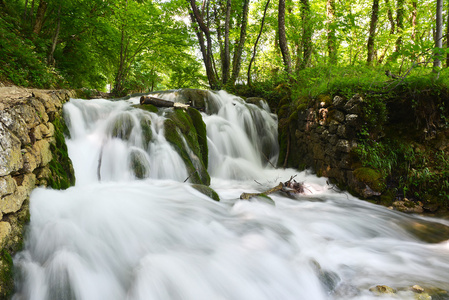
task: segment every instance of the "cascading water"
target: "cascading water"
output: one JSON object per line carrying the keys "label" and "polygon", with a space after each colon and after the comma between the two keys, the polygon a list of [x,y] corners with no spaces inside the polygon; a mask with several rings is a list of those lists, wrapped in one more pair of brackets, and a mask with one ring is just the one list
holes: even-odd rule
{"label": "cascading water", "polygon": [[[386,285],[398,290],[394,295],[384,295],[383,299],[422,299],[409,288],[415,284],[434,291],[434,299],[449,299],[443,290],[449,290],[449,242],[429,243],[416,238],[416,230],[428,223],[449,225],[445,220],[406,215],[359,200],[345,193],[338,193],[328,186],[325,179],[291,169],[281,170],[269,167],[277,160],[277,119],[266,110],[221,92],[211,95],[203,119],[206,124],[209,149],[209,172],[212,177],[211,185],[222,199],[217,203],[184,182],[189,176],[182,159],[164,137],[164,116],[131,107],[138,99],[123,101],[92,100],[88,101],[73,99],[64,106],[72,137],[67,141],[77,178],[76,186],[63,191],[38,188],[32,193],[30,205],[31,220],[24,250],[15,257],[17,292],[12,299],[109,299],[227,299],[247,300],[252,299],[378,299],[369,289],[377,285]],[[307,193],[292,199],[273,194],[274,205],[261,201],[245,201],[237,199],[242,192],[260,192],[296,174],[297,181],[304,181]]]}

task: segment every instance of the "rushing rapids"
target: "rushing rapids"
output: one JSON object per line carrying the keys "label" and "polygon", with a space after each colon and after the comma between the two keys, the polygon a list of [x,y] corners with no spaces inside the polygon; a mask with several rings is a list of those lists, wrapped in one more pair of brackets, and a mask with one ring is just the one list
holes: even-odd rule
{"label": "rushing rapids", "polygon": [[[189,174],[183,160],[164,136],[165,114],[148,112],[133,107],[138,101],[137,97],[126,101],[90,100],[72,99],[64,108],[71,135],[67,142],[77,179],[76,186],[63,191],[40,188],[33,192],[30,205],[31,220],[24,250],[15,257],[17,272],[15,300],[30,299],[164,299],[240,299],[378,299],[376,293],[369,290],[378,285],[386,285],[396,290],[395,295],[384,294],[383,299],[418,299],[411,286],[418,285],[437,299],[449,299],[449,242],[427,236],[424,242],[416,233],[428,224],[449,225],[445,220],[407,215],[376,206],[335,190],[323,179],[305,172],[272,168],[277,159],[277,120],[264,105],[260,108],[223,92],[209,95],[203,119],[207,127],[211,186],[219,195],[222,201],[216,202],[194,189],[189,182]],[[269,203],[260,198],[250,201],[238,200],[241,192],[260,192],[296,174],[298,181],[304,182],[305,194],[292,199],[279,194],[270,195],[275,204]],[[152,135],[147,135],[141,121],[149,121]],[[164,94],[165,99],[173,99],[174,95]],[[134,161],[138,161],[139,173],[135,169]]]}

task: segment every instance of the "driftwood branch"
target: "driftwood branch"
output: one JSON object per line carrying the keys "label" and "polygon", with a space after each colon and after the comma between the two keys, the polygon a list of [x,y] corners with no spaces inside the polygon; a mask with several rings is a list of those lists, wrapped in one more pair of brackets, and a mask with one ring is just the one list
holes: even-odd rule
{"label": "driftwood branch", "polygon": [[288,196],[292,196],[296,194],[303,194],[305,189],[304,184],[303,182],[297,182],[293,179],[297,176],[295,175],[296,176],[291,176],[291,178],[287,181],[283,183],[281,182],[276,186],[263,192],[259,193],[243,193],[240,195],[240,199],[244,200],[248,200],[253,197],[262,196],[266,196],[273,193],[278,191],[286,193]]}

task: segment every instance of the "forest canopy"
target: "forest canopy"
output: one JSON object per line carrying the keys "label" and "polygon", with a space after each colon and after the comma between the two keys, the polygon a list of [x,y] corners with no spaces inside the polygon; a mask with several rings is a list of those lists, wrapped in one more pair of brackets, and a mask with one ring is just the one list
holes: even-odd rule
{"label": "forest canopy", "polygon": [[193,0],[168,0],[160,1],[138,0],[0,0],[0,81],[26,86],[45,88],[71,87],[105,90],[108,85],[116,95],[160,89],[191,87],[203,87],[232,89],[236,85],[254,85],[258,83],[295,82],[308,81],[304,86],[317,85],[327,76],[344,76],[345,72],[334,72],[340,68],[368,70],[360,73],[373,73],[377,76],[401,77],[414,73],[421,75],[436,74],[449,63],[447,52],[449,21],[449,13],[441,0],[364,0],[360,1],[310,0],[206,0],[201,2]]}

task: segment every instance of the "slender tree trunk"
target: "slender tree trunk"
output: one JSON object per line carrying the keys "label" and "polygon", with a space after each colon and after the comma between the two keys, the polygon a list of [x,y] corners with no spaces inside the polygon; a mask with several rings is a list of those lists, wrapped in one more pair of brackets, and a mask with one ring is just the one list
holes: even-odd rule
{"label": "slender tree trunk", "polygon": [[373,0],[372,8],[370,25],[369,32],[369,36],[367,46],[368,53],[367,60],[368,64],[370,64],[374,61],[375,57],[375,45],[376,29],[378,21],[379,4],[379,0]]}
{"label": "slender tree trunk", "polygon": [[402,37],[404,26],[403,27],[404,9],[404,0],[398,0],[397,3],[397,13],[396,20],[397,30],[397,34],[399,35],[396,41],[396,50],[394,51],[398,52],[401,50],[402,42]]}
{"label": "slender tree trunk", "polygon": [[417,0],[412,0],[412,8],[413,6],[411,22],[412,24],[412,29],[411,38],[414,43],[415,43],[417,26]]}
{"label": "slender tree trunk", "polygon": [[52,39],[52,43],[49,54],[47,59],[47,63],[49,66],[53,66],[55,65],[54,54],[56,47],[59,35],[61,22],[61,3],[58,8],[57,23],[56,29]]}
{"label": "slender tree trunk", "polygon": [[260,38],[263,31],[265,19],[268,7],[269,7],[270,0],[268,0],[265,6],[265,7],[262,19],[261,24],[260,30],[255,42],[251,59],[248,67],[247,78],[247,82],[248,86],[251,86],[252,82],[251,77],[251,67],[253,62],[254,62],[256,54],[257,46],[258,43]]}
{"label": "slender tree trunk", "polygon": [[300,49],[303,51],[302,60],[300,60],[300,56],[298,53],[297,70],[301,70],[306,68],[310,66],[311,61],[312,49],[312,41],[313,27],[311,23],[310,16],[311,12],[310,11],[310,5],[309,0],[301,0],[301,10],[302,30],[301,45]]}
{"label": "slender tree trunk", "polygon": [[46,10],[47,12],[48,2],[45,0],[40,0],[36,16],[36,19],[34,24],[33,31],[36,35],[38,35],[42,29],[42,28],[44,24],[45,16]]}
{"label": "slender tree trunk", "polygon": [[223,84],[226,84],[229,79],[230,71],[230,40],[229,36],[230,32],[230,26],[231,4],[231,0],[227,0],[226,3],[225,27],[224,54],[224,56],[222,68],[222,76]]}
{"label": "slender tree trunk", "polygon": [[[447,20],[446,37],[446,48],[449,48],[449,12],[447,15]],[[446,68],[448,68],[449,66],[449,53],[447,53],[446,58]],[[449,1],[448,3],[448,12],[449,10]]]}
{"label": "slender tree trunk", "polygon": [[[442,30],[442,20],[443,0],[437,0],[436,5],[436,28],[435,43],[435,47],[441,49],[442,47],[442,41],[443,37]],[[433,64],[435,68],[440,68],[441,64],[440,55],[436,55],[434,60],[434,64]]]}
{"label": "slender tree trunk", "polygon": [[337,53],[336,48],[337,44],[336,37],[335,14],[335,0],[327,0],[326,8],[327,22],[327,33],[328,37],[327,41],[328,45],[329,63],[333,64],[337,63]]}
{"label": "slender tree trunk", "polygon": [[[192,21],[198,25],[199,29],[203,32],[206,37],[206,47],[202,49],[203,61],[205,65],[207,77],[208,77],[209,84],[212,89],[220,88],[216,78],[213,67],[212,58],[213,60],[212,54],[213,56],[212,49],[212,41],[209,29],[204,22],[202,17],[196,5],[195,0],[188,0],[192,9],[192,13],[191,15]],[[199,35],[197,32],[197,36]]]}
{"label": "slender tree trunk", "polygon": [[[24,21],[27,20],[28,10],[28,0],[26,0],[25,3],[24,10],[23,19]],[[3,5],[1,6],[4,6],[3,0],[2,2],[1,0],[0,3],[2,3]]]}
{"label": "slender tree trunk", "polygon": [[385,0],[385,3],[387,7],[387,13],[388,19],[390,23],[390,34],[394,34],[395,32],[395,22],[394,20],[392,11],[389,0]]}
{"label": "slender tree trunk", "polygon": [[291,75],[291,60],[287,42],[285,28],[285,0],[279,0],[278,13],[278,26],[279,40],[279,44],[285,68],[289,75],[290,73]]}
{"label": "slender tree trunk", "polygon": [[250,0],[244,0],[243,9],[241,28],[239,42],[236,49],[235,48],[234,56],[232,73],[231,78],[231,83],[234,85],[239,75],[241,67],[241,58],[243,51],[244,44],[246,39],[248,18],[249,6]]}

